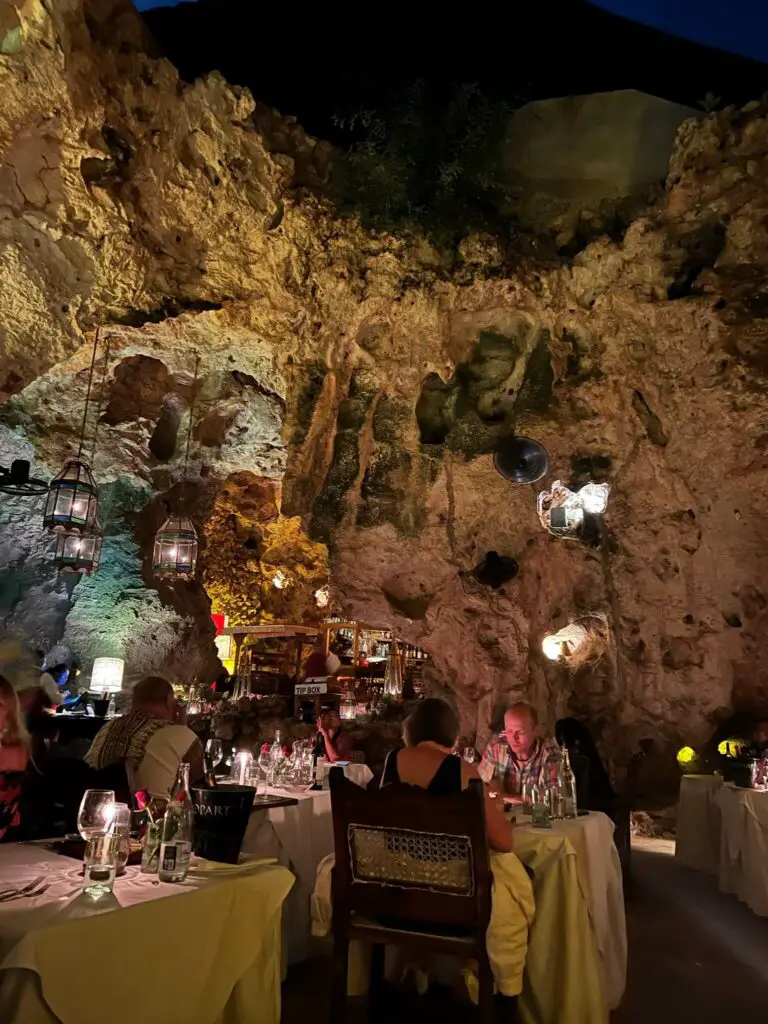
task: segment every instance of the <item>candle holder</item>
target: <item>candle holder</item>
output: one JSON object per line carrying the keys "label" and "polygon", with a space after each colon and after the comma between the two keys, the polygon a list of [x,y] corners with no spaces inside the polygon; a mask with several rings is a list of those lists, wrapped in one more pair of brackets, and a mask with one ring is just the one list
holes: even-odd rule
{"label": "candle holder", "polygon": [[242,786],[248,785],[251,780],[250,775],[253,762],[253,756],[251,752],[247,751],[240,751],[235,756],[232,774],[233,781]]}

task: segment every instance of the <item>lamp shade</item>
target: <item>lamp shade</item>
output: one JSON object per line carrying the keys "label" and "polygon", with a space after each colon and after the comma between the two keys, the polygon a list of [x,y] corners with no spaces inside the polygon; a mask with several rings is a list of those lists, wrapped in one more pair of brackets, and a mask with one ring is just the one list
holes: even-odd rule
{"label": "lamp shade", "polygon": [[556,660],[562,657],[567,657],[572,654],[588,640],[589,633],[581,624],[572,622],[556,633],[545,636],[542,642],[542,649],[545,656],[551,660]]}
{"label": "lamp shade", "polygon": [[198,537],[195,529],[189,517],[176,515],[168,517],[155,536],[153,559],[153,569],[156,576],[170,581],[177,580],[190,580],[194,578],[197,563],[198,549]]}
{"label": "lamp shade", "polygon": [[96,520],[98,509],[98,493],[89,466],[84,462],[77,460],[70,460],[64,468],[50,483],[44,514],[44,527],[54,532],[83,532],[92,527]]}
{"label": "lamp shade", "polygon": [[103,542],[103,532],[97,519],[94,524],[93,528],[84,533],[70,532],[58,532],[54,559],[54,564],[60,572],[71,572],[92,575],[99,567]]}
{"label": "lamp shade", "polygon": [[124,668],[124,660],[119,658],[102,657],[94,659],[90,685],[90,691],[97,693],[111,694],[121,691]]}

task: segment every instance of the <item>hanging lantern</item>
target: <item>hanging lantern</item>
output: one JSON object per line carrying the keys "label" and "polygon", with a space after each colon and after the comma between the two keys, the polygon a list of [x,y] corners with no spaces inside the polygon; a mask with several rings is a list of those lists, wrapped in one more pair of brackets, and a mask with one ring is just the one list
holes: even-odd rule
{"label": "hanging lantern", "polygon": [[78,460],[70,460],[64,468],[50,483],[44,514],[44,527],[55,533],[73,531],[88,532],[95,522],[98,510],[98,493],[89,467],[85,462]]}
{"label": "hanging lantern", "polygon": [[194,578],[196,569],[198,552],[198,540],[197,533],[190,519],[185,516],[173,515],[168,517],[156,534],[154,546],[153,563],[153,571],[159,578],[169,580],[190,580]]}
{"label": "hanging lantern", "polygon": [[97,571],[100,561],[103,543],[103,532],[97,519],[93,528],[83,533],[70,532],[66,533],[60,531],[57,535],[57,542],[53,560],[56,567],[60,572],[72,572],[90,575]]}
{"label": "hanging lantern", "polygon": [[355,694],[352,690],[347,690],[344,695],[340,703],[340,708],[339,717],[343,720],[355,720],[357,711],[357,703]]}

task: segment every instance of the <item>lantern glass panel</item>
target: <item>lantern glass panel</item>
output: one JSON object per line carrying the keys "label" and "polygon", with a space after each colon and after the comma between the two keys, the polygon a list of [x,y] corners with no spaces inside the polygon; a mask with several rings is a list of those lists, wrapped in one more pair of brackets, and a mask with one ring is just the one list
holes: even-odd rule
{"label": "lantern glass panel", "polygon": [[103,533],[97,521],[93,529],[87,533],[58,533],[56,547],[54,555],[54,564],[60,572],[74,572],[90,575],[97,571],[100,561],[103,542]]}
{"label": "lantern glass panel", "polygon": [[178,516],[170,516],[156,534],[153,557],[153,568],[155,575],[162,579],[193,579],[196,570],[198,550],[198,540],[196,531],[188,517]]}
{"label": "lantern glass panel", "polygon": [[51,481],[46,502],[44,517],[44,527],[54,532],[87,531],[95,522],[98,511],[98,495],[90,469],[86,464],[75,459],[66,464],[63,470]]}

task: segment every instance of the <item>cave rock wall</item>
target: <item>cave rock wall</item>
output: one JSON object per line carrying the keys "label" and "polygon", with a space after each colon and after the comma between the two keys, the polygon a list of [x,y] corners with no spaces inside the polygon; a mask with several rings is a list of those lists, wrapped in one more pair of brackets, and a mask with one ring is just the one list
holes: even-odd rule
{"label": "cave rock wall", "polygon": [[[129,5],[109,0],[51,5],[25,0],[14,8],[20,29],[0,55],[0,235],[3,457],[27,451],[41,473],[52,473],[75,443],[92,331],[102,325],[111,345],[96,468],[115,510],[102,574],[73,586],[55,578],[27,506],[0,497],[4,628],[102,652],[109,618],[138,665],[202,663],[210,656],[209,598],[199,583],[176,591],[153,587],[147,565],[150,541],[165,504],[182,489],[184,439],[190,416],[194,352],[202,357],[187,493],[203,535],[202,578],[238,614],[281,618],[306,613],[328,549],[334,596],[344,613],[396,631],[432,654],[431,686],[455,694],[467,736],[487,737],[495,707],[508,695],[532,698],[548,722],[568,712],[588,718],[612,753],[626,757],[641,737],[697,741],[733,706],[754,707],[768,698],[763,639],[768,618],[766,521],[768,410],[765,404],[768,120],[760,102],[681,125],[663,195],[621,234],[603,235],[568,258],[544,263],[502,249],[492,238],[466,238],[451,261],[420,239],[368,235],[303,183],[323,181],[329,152],[290,121],[256,111],[251,96],[213,76],[189,86],[155,55]],[[535,515],[536,487],[511,485],[492,468],[493,447],[512,430],[538,438],[551,455],[548,482],[605,479],[613,486],[604,534],[596,547],[549,537]],[[541,638],[584,612],[604,615],[612,638],[599,661],[572,670],[542,657]],[[478,584],[467,574],[491,549],[518,559],[520,574],[497,591]],[[264,569],[293,564],[300,597],[291,605],[265,584]]]}

